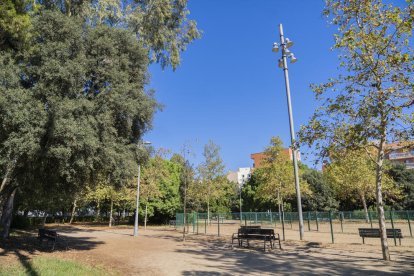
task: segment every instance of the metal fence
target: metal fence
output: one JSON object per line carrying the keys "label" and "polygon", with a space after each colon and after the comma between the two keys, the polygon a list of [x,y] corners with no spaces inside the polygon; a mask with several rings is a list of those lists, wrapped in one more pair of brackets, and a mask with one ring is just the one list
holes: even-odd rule
{"label": "metal fence", "polygon": [[[186,214],[186,233],[201,234],[224,236],[229,236],[237,232],[238,228],[243,225],[247,226],[256,225],[260,225],[264,228],[271,228],[278,232],[282,240],[300,240],[299,231],[298,212],[244,212],[242,213],[210,213],[209,216],[205,213],[192,213]],[[370,211],[367,218],[364,211],[354,211],[352,212],[303,212],[304,230],[305,232],[304,239],[311,242],[357,244],[363,244],[363,240],[359,234],[359,228],[379,228],[379,223],[377,213]],[[393,230],[391,235],[388,239],[389,246],[400,246],[414,247],[414,242],[411,221],[414,217],[414,211],[385,211],[386,228]],[[183,213],[177,213],[175,229],[183,231]],[[381,245],[380,238],[365,238],[364,243],[368,245]],[[398,239],[398,232],[401,232],[402,238]]]}

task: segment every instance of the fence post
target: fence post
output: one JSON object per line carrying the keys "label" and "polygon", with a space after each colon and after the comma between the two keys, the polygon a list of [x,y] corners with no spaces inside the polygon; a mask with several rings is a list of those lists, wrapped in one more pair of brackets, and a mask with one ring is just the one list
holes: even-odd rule
{"label": "fence post", "polygon": [[270,212],[270,227],[272,224],[272,212]]}
{"label": "fence post", "polygon": [[341,228],[343,234],[343,224],[344,216],[343,212],[339,214],[341,223]]}
{"label": "fence post", "polygon": [[249,215],[250,225],[251,227],[251,212],[249,212]]}
{"label": "fence post", "polygon": [[263,218],[262,217],[263,213],[262,212],[260,213],[261,225],[263,225]]}
{"label": "fence post", "polygon": [[393,234],[395,246],[397,246],[395,233],[394,224],[394,211],[390,211],[391,218],[391,222],[392,226]]}
{"label": "fence post", "polygon": [[350,220],[350,223],[352,223],[352,216],[351,218],[352,214],[350,212],[349,216]]}
{"label": "fence post", "polygon": [[197,236],[199,233],[199,213],[197,213]]}
{"label": "fence post", "polygon": [[205,233],[206,233],[207,219],[207,213],[205,216]]}
{"label": "fence post", "polygon": [[369,211],[369,215],[371,226],[371,230],[373,227],[373,222],[372,215],[372,211]]}
{"label": "fence post", "polygon": [[245,226],[247,229],[247,214],[245,212]]}
{"label": "fence post", "polygon": [[255,212],[255,223],[257,226],[257,212]]}
{"label": "fence post", "polygon": [[292,218],[292,212],[290,212],[290,219],[291,229],[293,229]]}
{"label": "fence post", "polygon": [[285,232],[284,228],[285,230],[284,225],[284,210],[282,213],[282,225],[283,237],[283,241],[285,241]]}
{"label": "fence post", "polygon": [[242,224],[242,212],[240,212],[240,224]]}
{"label": "fence post", "polygon": [[176,217],[175,230],[177,230],[178,214],[179,213],[176,213]]}
{"label": "fence post", "polygon": [[189,233],[189,213],[187,213],[187,233]]}
{"label": "fence post", "polygon": [[308,231],[310,231],[310,219],[311,221],[310,210],[308,213]]}
{"label": "fence post", "polygon": [[275,214],[275,220],[274,218],[275,225],[275,229],[276,227],[277,220],[276,217],[277,211]]}
{"label": "fence post", "polygon": [[221,216],[222,218],[222,224],[224,224],[224,217],[223,212]]}
{"label": "fence post", "polygon": [[196,214],[196,213],[193,212],[193,235],[195,233],[195,229],[196,217],[195,218]]}
{"label": "fence post", "polygon": [[319,230],[318,217],[317,211],[315,211],[316,220],[317,230],[318,232]]}
{"label": "fence post", "polygon": [[217,216],[218,220],[217,218],[218,224],[218,236],[220,236],[220,224],[219,213],[217,213]]}
{"label": "fence post", "polygon": [[407,218],[410,231],[410,235],[412,236],[412,231],[410,221],[409,215],[409,211],[407,209],[406,213],[407,211]]}
{"label": "fence post", "polygon": [[334,245],[334,236],[333,232],[332,219],[331,211],[329,211],[329,213],[330,224],[331,230],[332,242]]}

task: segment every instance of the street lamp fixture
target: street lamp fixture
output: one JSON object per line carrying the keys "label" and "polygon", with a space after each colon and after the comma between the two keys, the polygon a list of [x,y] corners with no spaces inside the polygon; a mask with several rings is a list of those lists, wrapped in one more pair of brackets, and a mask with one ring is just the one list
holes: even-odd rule
{"label": "street lamp fixture", "polygon": [[279,51],[279,48],[277,43],[275,42],[273,45],[273,46],[272,52],[276,52],[275,53]]}
{"label": "street lamp fixture", "polygon": [[[137,195],[136,210],[135,214],[134,231],[134,236],[138,236],[138,220],[139,202],[139,193],[140,175],[140,164],[138,164],[138,172],[137,189]],[[139,148],[141,148],[141,146],[149,145],[152,143],[148,141],[146,141],[136,146]]]}
{"label": "street lamp fixture", "polygon": [[[280,46],[282,50],[282,59],[277,60],[279,61],[278,67],[282,68],[283,66],[284,72],[287,98],[289,117],[291,140],[292,146],[295,142],[295,137],[292,112],[290,92],[290,88],[288,74],[287,62],[287,58],[291,58],[290,63],[295,63],[297,60],[291,52],[287,48],[293,47],[293,42],[288,39],[284,40],[282,24],[279,24],[280,37],[281,41]],[[297,158],[297,150],[293,150],[293,163],[294,169],[295,181],[297,200],[298,213],[299,219],[299,224],[300,240],[303,240],[304,234],[303,221],[301,200],[300,185],[299,180]],[[272,52],[275,52],[273,47]]]}

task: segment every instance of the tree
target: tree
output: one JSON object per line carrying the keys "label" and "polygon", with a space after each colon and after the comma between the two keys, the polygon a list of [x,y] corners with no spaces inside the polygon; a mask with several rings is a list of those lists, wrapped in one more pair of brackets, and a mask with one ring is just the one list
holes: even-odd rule
{"label": "tree", "polygon": [[242,195],[242,210],[248,212],[252,212],[259,211],[264,212],[272,209],[274,203],[269,200],[269,199],[257,196],[256,195],[258,189],[261,183],[259,180],[261,175],[263,174],[263,168],[255,169],[251,175],[251,178],[246,181],[241,191]]}
{"label": "tree", "polygon": [[[384,156],[387,151],[385,147],[386,142],[401,142],[401,147],[411,146],[413,135],[412,129],[413,119],[409,110],[414,103],[413,79],[413,53],[408,44],[409,39],[412,35],[413,21],[413,4],[411,0],[403,8],[383,4],[381,0],[326,0],[326,6],[323,13],[330,19],[330,24],[338,27],[338,34],[335,34],[335,44],[334,48],[339,50],[340,69],[344,69],[345,74],[320,85],[311,85],[318,101],[325,100],[324,104],[317,108],[308,125],[301,127],[297,146],[305,144],[315,146],[316,154],[323,158],[328,158],[331,152],[339,147],[344,151],[359,149],[364,150],[376,167],[376,197],[383,256],[384,260],[390,260],[385,224],[382,183],[384,172],[383,164]],[[332,88],[332,92],[326,91]]]}
{"label": "tree", "polygon": [[336,211],[338,207],[339,203],[335,198],[334,190],[328,185],[324,174],[316,170],[312,169],[309,169],[302,174],[302,178],[309,184],[309,188],[312,192],[312,195],[307,195],[305,194],[302,198],[302,205],[304,210],[313,211]]}
{"label": "tree", "polygon": [[391,167],[388,173],[394,181],[394,185],[398,185],[402,191],[402,198],[394,202],[390,202],[395,210],[414,210],[414,170],[410,169],[406,169],[406,164],[399,164]]}
{"label": "tree", "polygon": [[209,144],[204,145],[204,149],[203,154],[205,161],[200,163],[198,167],[198,176],[193,183],[190,184],[189,191],[190,197],[193,198],[200,199],[203,203],[207,205],[207,212],[208,224],[210,220],[210,206],[211,200],[218,200],[222,198],[225,194],[226,188],[228,186],[228,182],[226,181],[224,168],[225,166],[221,157],[220,154],[221,147],[217,145],[210,139]]}
{"label": "tree", "polygon": [[[284,145],[279,136],[270,138],[270,145],[263,150],[266,157],[262,162],[262,169],[260,172],[255,174],[260,184],[255,197],[262,197],[277,203],[279,206],[279,212],[283,212],[283,204],[284,200],[289,199],[296,196],[296,191],[294,175],[294,170],[292,162],[289,157],[283,154]],[[302,180],[301,183],[301,193],[306,194],[311,194],[308,184]],[[299,168],[299,176],[303,173]]]}
{"label": "tree", "polygon": [[131,32],[106,26],[91,28],[78,18],[61,16],[60,12],[42,11],[33,22],[37,46],[30,52],[20,52],[20,63],[15,66],[10,57],[1,58],[0,74],[0,98],[1,124],[0,164],[3,180],[0,189],[7,195],[17,186],[29,186],[38,181],[44,189],[51,187],[67,194],[76,194],[84,188],[89,181],[104,170],[109,176],[114,187],[125,185],[128,179],[132,179],[137,160],[141,158],[136,143],[144,132],[152,128],[152,119],[156,111],[161,107],[155,99],[153,90],[143,90],[150,79],[146,69],[149,64],[147,51],[137,39],[131,39]]}
{"label": "tree", "polygon": [[30,20],[31,19],[29,10],[37,11],[38,5],[35,4],[35,1],[27,0],[3,0],[0,4],[0,51],[14,51],[27,49],[29,46],[29,42],[31,38],[31,32],[32,26]]}
{"label": "tree", "polygon": [[58,10],[68,17],[73,15],[89,22],[90,26],[97,26],[106,25],[130,30],[133,35],[149,50],[149,54],[151,61],[155,61],[160,63],[163,69],[167,66],[171,65],[174,70],[180,65],[180,52],[185,50],[188,44],[192,44],[195,39],[201,38],[201,33],[196,26],[196,22],[192,20],[188,20],[186,16],[190,13],[187,7],[188,0],[136,0],[132,1],[118,0],[83,1],[71,0],[60,1],[48,0],[40,0],[39,2],[44,8]]}
{"label": "tree", "polygon": [[[187,195],[187,181],[192,179],[194,177],[189,173],[193,172],[189,170],[189,161],[188,163],[186,157],[193,156],[195,157],[195,154],[190,144],[189,140],[185,140],[182,146],[181,150],[183,165],[184,174],[183,172],[184,188],[184,196],[183,217],[183,242],[185,242],[185,235],[186,215]],[[197,143],[200,140],[196,140]],[[176,158],[176,160],[180,160],[178,159]]]}
{"label": "tree", "polygon": [[143,166],[142,183],[140,192],[142,196],[139,197],[145,199],[145,212],[144,227],[146,231],[147,216],[148,212],[148,201],[160,198],[163,196],[160,190],[160,181],[171,183],[168,170],[165,168],[163,156],[164,156],[170,152],[170,150],[167,150],[160,147],[157,151],[154,158],[150,159],[148,163]]}
{"label": "tree", "polygon": [[[343,152],[340,151],[333,153],[330,158],[333,162],[326,166],[325,173],[331,186],[334,188],[339,198],[346,199],[358,197],[363,205],[366,222],[369,222],[367,202],[368,201],[375,198],[375,181],[376,173],[374,168],[366,153],[361,150],[357,150],[353,151]],[[397,196],[401,193],[399,189],[393,185],[392,179],[389,178],[387,174],[384,174],[382,181],[382,185],[384,196]]]}

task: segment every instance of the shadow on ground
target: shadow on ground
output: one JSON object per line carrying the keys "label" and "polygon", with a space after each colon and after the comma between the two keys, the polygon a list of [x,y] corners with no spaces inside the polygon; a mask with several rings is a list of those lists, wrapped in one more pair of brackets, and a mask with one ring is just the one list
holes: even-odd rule
{"label": "shadow on ground", "polygon": [[[185,271],[181,274],[186,276],[195,275],[237,275],[241,274],[252,275],[284,275],[288,274],[301,275],[414,275],[414,261],[412,257],[412,252],[399,253],[399,261],[386,262],[381,260],[382,256],[381,252],[377,253],[335,248],[326,248],[315,242],[302,243],[294,242],[282,242],[282,251],[278,248],[271,250],[267,247],[264,253],[262,242],[255,243],[251,242],[249,248],[239,248],[236,241],[235,250],[231,250],[231,239],[227,237],[221,237],[186,235],[186,240],[200,245],[193,248],[183,247],[176,252],[194,255],[201,259],[210,261],[205,263],[213,265],[200,265],[200,269],[189,271]],[[182,242],[182,237],[175,234],[170,235],[164,232],[161,238]]]}
{"label": "shadow on ground", "polygon": [[[31,271],[31,275],[37,276],[38,275],[32,266],[30,260],[32,258],[40,255],[45,256],[54,252],[59,251],[63,253],[66,252],[66,247],[62,242],[61,246],[56,245],[55,250],[53,252],[51,244],[47,245],[46,241],[43,241],[42,246],[37,238],[37,230],[32,231],[18,231],[19,235],[12,235],[9,239],[0,238],[0,257],[15,255],[23,266],[29,271]],[[67,237],[69,250],[74,250],[87,251],[95,248],[104,242],[95,241],[91,238],[81,237]],[[62,235],[66,232],[71,232],[75,229],[70,230],[68,229],[57,229],[58,233]],[[56,229],[48,228],[50,230],[54,230]]]}

